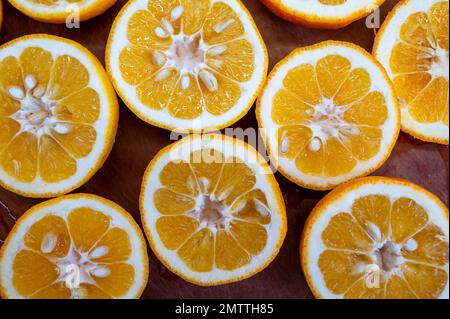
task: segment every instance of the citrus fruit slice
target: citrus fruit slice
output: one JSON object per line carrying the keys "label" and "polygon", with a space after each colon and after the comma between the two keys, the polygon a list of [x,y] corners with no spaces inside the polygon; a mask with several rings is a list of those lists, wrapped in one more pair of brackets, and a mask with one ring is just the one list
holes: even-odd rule
{"label": "citrus fruit slice", "polygon": [[116,3],[117,0],[8,0],[14,7],[26,15],[34,19],[42,22],[59,24],[66,23],[67,20],[79,19],[80,21],[84,21],[100,15]]}
{"label": "citrus fruit slice", "polygon": [[12,41],[0,47],[0,185],[23,196],[34,197],[50,197],[66,193],[82,185],[102,166],[112,147],[115,137],[118,120],[118,103],[112,86],[101,64],[87,49],[72,41],[49,35],[30,35]]}
{"label": "citrus fruit slice", "polygon": [[344,27],[353,22],[370,14],[378,8],[386,0],[261,0],[271,11],[280,17],[294,23],[313,28],[336,29]]}
{"label": "citrus fruit slice", "polygon": [[369,174],[382,165],[389,156],[397,139],[400,127],[399,107],[390,82],[381,66],[363,49],[352,44],[343,42],[326,41],[322,43],[296,50],[277,65],[270,75],[257,107],[257,116],[271,159],[283,175],[303,187],[320,190],[330,189],[341,183],[356,177]]}
{"label": "citrus fruit slice", "polygon": [[449,145],[449,1],[441,0],[431,0],[427,1],[415,0],[408,0],[399,2],[386,19],[376,38],[373,53],[376,58],[382,63],[392,80],[401,105],[402,115],[402,130],[421,140]]}
{"label": "citrus fruit slice", "polygon": [[139,298],[148,281],[148,259],[145,240],[140,229],[129,213],[115,203],[97,196],[85,194],[75,194],[53,199],[34,206],[18,220],[0,250],[0,292],[2,298],[26,298],[49,299],[86,298],[92,299],[121,298]]}
{"label": "citrus fruit slice", "polygon": [[202,136],[189,136],[171,145],[159,152],[149,165],[144,176],[140,200],[141,214],[145,232],[153,250],[164,265],[184,279],[197,285],[208,286],[218,285],[243,280],[261,271],[275,258],[285,237],[286,229],[286,219],[284,202],[278,185],[268,165],[259,153],[246,143],[226,136],[210,134]]}
{"label": "citrus fruit slice", "polygon": [[449,296],[448,285],[449,219],[448,210],[438,198],[424,189],[410,182],[391,178],[379,177],[369,177],[356,180],[340,186],[323,198],[310,214],[305,225],[300,246],[301,262],[308,283],[316,298],[372,298],[376,299],[445,298]]}
{"label": "citrus fruit slice", "polygon": [[268,57],[265,45],[250,14],[239,0],[151,0],[132,0],[126,4],[114,22],[108,42],[106,57],[107,69],[113,80],[116,90],[130,109],[144,121],[163,128],[180,132],[193,131],[210,131],[227,127],[245,115],[255,100],[266,78],[268,63]]}

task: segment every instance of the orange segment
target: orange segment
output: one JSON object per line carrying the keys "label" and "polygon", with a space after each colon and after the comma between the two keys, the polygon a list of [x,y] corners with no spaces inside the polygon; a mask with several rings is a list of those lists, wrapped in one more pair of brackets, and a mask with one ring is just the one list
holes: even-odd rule
{"label": "orange segment", "polygon": [[[164,69],[141,84],[137,86],[136,92],[140,101],[148,107],[156,109],[162,109],[166,106],[170,99],[173,91],[177,82],[178,72],[174,69]],[[162,72],[167,72],[167,77],[161,73]]]}
{"label": "orange segment", "polygon": [[214,75],[217,79],[219,90],[212,92],[206,88],[203,82],[199,84],[202,92],[207,111],[214,115],[220,115],[225,113],[231,109],[238,101],[242,94],[242,90],[240,86],[235,82],[230,80],[223,76],[219,74],[215,73]]}
{"label": "orange segment", "polygon": [[255,176],[252,170],[247,165],[237,158],[229,158],[224,165],[221,177],[217,185],[215,192],[215,198],[216,198],[222,201],[227,205],[231,205],[237,197],[247,190],[251,189],[255,183]]}
{"label": "orange segment", "polygon": [[37,138],[31,133],[24,132],[14,138],[4,150],[0,159],[0,164],[7,173],[22,182],[31,182],[36,178],[38,157],[38,151]]}
{"label": "orange segment", "polygon": [[199,32],[202,27],[205,21],[207,15],[210,9],[210,0],[181,0],[180,2],[184,9],[182,17],[183,31],[186,35],[191,35]]}
{"label": "orange segment", "polygon": [[430,264],[438,266],[445,266],[449,261],[449,243],[441,229],[434,225],[429,225],[412,237],[409,240],[413,246],[408,248],[408,244],[402,248],[402,255],[407,259],[422,263]]}
{"label": "orange segment", "polygon": [[189,239],[198,228],[199,226],[199,222],[193,218],[186,216],[175,216],[173,217],[162,217],[157,220],[156,225],[157,230],[160,237],[165,246],[169,249],[174,250],[178,248],[188,239]]}
{"label": "orange segment", "polygon": [[347,78],[349,74],[351,69],[351,65],[350,61],[346,58],[338,55],[329,55],[317,61],[316,68],[317,79],[320,87],[321,92],[326,99],[330,99],[334,97],[342,84]]}
{"label": "orange segment", "polygon": [[148,2],[148,8],[156,21],[160,21],[165,18],[167,21],[171,21],[173,28],[174,26],[175,33],[179,33],[180,23],[181,19],[174,20],[171,16],[172,11],[181,4],[180,0],[156,0]]}
{"label": "orange segment", "polygon": [[348,123],[358,124],[362,125],[379,126],[383,125],[386,121],[388,117],[388,112],[385,99],[381,93],[377,91],[371,91],[367,96],[351,105],[348,110],[346,110],[342,118]]}
{"label": "orange segment", "polygon": [[340,132],[342,141],[344,145],[351,153],[353,157],[359,160],[364,161],[369,160],[378,154],[381,145],[382,135],[382,130],[376,127],[369,127],[363,126],[353,127],[343,127]]}
{"label": "orange segment", "polygon": [[13,282],[14,286],[21,295],[28,296],[52,284],[58,277],[58,270],[56,266],[46,258],[39,254],[29,250],[20,250],[15,256],[13,264]]}
{"label": "orange segment", "polygon": [[69,121],[78,123],[93,124],[97,121],[99,116],[100,110],[100,105],[99,96],[97,92],[91,88],[86,88],[82,90],[73,94],[57,103],[55,109],[55,115],[57,119],[64,121]]}
{"label": "orange segment", "polygon": [[98,285],[105,293],[109,294],[114,297],[121,297],[126,294],[129,290],[135,279],[135,271],[133,266],[127,263],[117,263],[104,266],[108,273],[108,276],[104,277],[100,277],[92,275],[94,280]]}
{"label": "orange segment", "polygon": [[412,289],[419,298],[423,299],[427,299],[436,298],[440,296],[446,285],[448,281],[448,274],[445,270],[425,265],[407,262],[401,265],[401,269],[405,279],[409,284]]}
{"label": "orange segment", "polygon": [[61,258],[67,255],[71,244],[70,236],[67,227],[66,222],[60,217],[52,215],[48,215],[32,225],[24,237],[24,242],[26,246],[34,250],[53,257]]}
{"label": "orange segment", "polygon": [[22,52],[19,59],[23,74],[24,77],[33,76],[40,87],[46,90],[50,77],[51,70],[53,66],[53,59],[51,53],[41,48],[33,47],[29,47]]}
{"label": "orange segment", "polygon": [[10,116],[18,111],[20,107],[20,103],[14,99],[11,98],[7,93],[0,90],[0,105],[3,105],[0,109],[0,117],[6,116]]}
{"label": "orange segment", "polygon": [[147,79],[161,68],[151,62],[152,60],[152,50],[148,48],[133,45],[124,48],[121,52],[119,57],[120,63],[120,69],[123,77],[126,82],[132,85],[138,85],[143,81]]}
{"label": "orange segment", "polygon": [[334,96],[334,101],[338,106],[347,105],[364,97],[368,94],[371,86],[371,81],[369,73],[364,69],[358,68],[352,70],[349,74],[347,78],[339,89],[335,97]]}
{"label": "orange segment", "polygon": [[265,194],[259,189],[253,189],[253,190],[243,195],[237,199],[233,205],[232,209],[233,213],[237,218],[245,220],[252,223],[263,224],[269,224],[271,220],[271,216],[270,212]]}
{"label": "orange segment", "polygon": [[[204,102],[200,88],[194,76],[192,75],[188,75],[182,77],[175,86],[172,94],[169,100],[168,105],[168,109],[174,117],[182,119],[195,119],[203,112],[204,108]],[[188,84],[190,85],[186,88],[183,87],[187,81]]]}
{"label": "orange segment", "polygon": [[351,250],[357,252],[367,252],[373,247],[373,241],[350,214],[346,213],[339,213],[332,218],[322,234],[322,239],[325,245],[330,248],[345,250]]}
{"label": "orange segment", "polygon": [[21,69],[18,61],[15,57],[9,56],[0,61],[0,88],[3,88],[3,91],[6,92],[12,87],[16,87],[23,88],[23,78]]}
{"label": "orange segment", "polygon": [[203,228],[195,234],[178,250],[178,254],[180,258],[184,261],[189,268],[195,271],[200,272],[207,272],[211,271],[213,266],[214,260],[214,237],[211,231],[207,228]]}
{"label": "orange segment", "polygon": [[[317,105],[321,103],[321,96],[318,85],[314,68],[311,64],[303,64],[289,71],[283,82],[286,89],[297,96],[300,100],[311,105]],[[301,79],[300,81],[297,79]]]}
{"label": "orange segment", "polygon": [[[324,174],[325,168],[325,155],[324,148],[325,144],[321,140],[317,140],[319,146],[320,146],[318,150],[312,150],[309,146],[309,144],[312,140],[313,135],[309,128],[305,128],[301,130],[297,130],[297,136],[301,137],[298,141],[297,152],[300,152],[296,158],[295,163],[296,167],[300,170],[305,174],[315,175],[320,174]],[[295,135],[292,135],[291,139],[293,143],[290,143],[295,146],[295,140],[293,140]],[[282,145],[280,143],[280,150]],[[302,144],[304,147],[302,148]]]}
{"label": "orange segment", "polygon": [[363,276],[366,266],[370,264],[370,259],[366,255],[349,252],[341,252],[330,250],[325,250],[320,256],[318,262],[318,266],[324,277],[327,288],[335,294],[344,294],[357,280]]}
{"label": "orange segment", "polygon": [[[86,156],[90,154],[92,150],[94,144],[96,140],[96,130],[92,126],[80,124],[62,123],[55,123],[55,124],[52,130],[52,135],[59,144],[73,156],[77,158],[81,158]],[[59,129],[61,133],[58,132]]]}
{"label": "orange segment", "polygon": [[[113,227],[107,231],[91,250],[91,257],[93,261],[100,263],[108,263],[125,262],[130,258],[132,251],[130,240],[128,235],[126,231],[122,229],[117,227]],[[96,256],[101,255],[101,258]],[[101,254],[103,251],[106,253]],[[94,254],[97,252],[97,255]]]}
{"label": "orange segment", "polygon": [[215,264],[217,268],[227,270],[231,270],[239,268],[249,263],[250,261],[250,257],[246,251],[244,251],[237,241],[228,232],[224,230],[220,230],[216,235],[215,254]]}
{"label": "orange segment", "polygon": [[[251,79],[255,67],[254,62],[254,50],[252,45],[244,38],[225,43],[225,52],[219,55],[219,56],[208,53],[206,55],[206,61],[209,66],[230,79],[240,82],[245,82]],[[220,61],[219,66],[214,63],[216,60]],[[217,46],[216,46],[209,50],[217,49]],[[211,63],[210,60],[214,60]]]}
{"label": "orange segment", "polygon": [[189,164],[185,162],[171,162],[165,166],[159,175],[160,180],[163,185],[167,188],[175,192],[194,197],[198,195],[197,181]]}
{"label": "orange segment", "polygon": [[45,182],[54,183],[64,180],[75,174],[77,170],[77,163],[75,159],[69,155],[65,149],[51,137],[47,135],[43,135],[40,140],[38,162],[39,160],[39,173],[41,177]]}
{"label": "orange segment", "polygon": [[166,215],[174,215],[186,213],[194,209],[195,205],[194,199],[167,189],[158,189],[154,195],[155,206],[160,213]]}
{"label": "orange segment", "polygon": [[190,164],[195,175],[200,188],[201,192],[206,195],[210,195],[215,189],[218,181],[221,175],[224,161],[224,157],[222,153],[214,149],[205,148],[201,150],[192,152],[190,158]]}
{"label": "orange segment", "polygon": [[386,284],[386,296],[385,294],[386,299],[415,299],[417,298],[413,291],[411,289],[407,282],[404,279],[397,275],[392,275],[389,279]]}
{"label": "orange segment", "polygon": [[402,197],[394,202],[392,206],[391,219],[392,236],[395,243],[400,243],[404,242],[424,227],[428,221],[428,216],[424,208],[412,199]]}
{"label": "orange segment", "polygon": [[357,165],[356,160],[353,155],[349,149],[345,147],[341,140],[335,137],[329,137],[324,146],[324,159],[325,163],[323,172],[325,176],[335,177],[349,172]]}
{"label": "orange segment", "polygon": [[359,223],[374,240],[378,242],[384,242],[389,234],[390,228],[390,221],[391,203],[388,197],[380,195],[367,195],[359,198],[352,204],[352,214]]}
{"label": "orange segment", "polygon": [[143,47],[149,49],[166,49],[170,46],[171,42],[170,38],[162,39],[156,35],[155,30],[160,24],[153,16],[149,11],[145,10],[140,10],[133,14],[128,23],[127,34],[128,40],[134,45]]}
{"label": "orange segment", "polygon": [[310,154],[308,151],[307,146],[312,138],[313,136],[311,130],[307,127],[302,126],[285,126],[280,128],[278,132],[278,149],[279,155],[288,158],[294,159],[298,157],[299,160],[297,164],[298,165],[304,168],[306,165],[313,164],[323,165],[323,162],[317,162],[305,160],[307,157],[317,155],[316,153],[321,153],[321,151],[317,152],[311,152],[315,154]]}
{"label": "orange segment", "polygon": [[243,248],[248,252],[253,255],[257,255],[262,251],[266,244],[267,240],[267,233],[266,229],[262,226],[257,224],[239,221],[235,221],[231,222],[230,230],[234,237],[242,248]]}
{"label": "orange segment", "polygon": [[67,219],[70,233],[74,244],[80,252],[88,252],[93,246],[106,232],[110,224],[110,218],[102,213],[88,208],[77,208],[70,213]]}
{"label": "orange segment", "polygon": [[355,283],[344,295],[344,299],[383,299],[385,296],[385,288],[386,282],[384,281],[384,277],[381,277],[378,286],[372,287],[367,284],[368,281],[370,281],[370,278],[364,277]]}
{"label": "orange segment", "polygon": [[400,36],[402,40],[412,45],[422,47],[430,47],[430,39],[432,36],[430,27],[429,23],[429,19],[427,14],[423,12],[417,12],[417,13],[410,15],[406,21],[402,26],[400,30]]}
{"label": "orange segment", "polygon": [[30,298],[35,299],[70,299],[72,295],[69,289],[64,285],[66,284],[62,282],[58,282],[58,283],[53,284],[31,295]]}
{"label": "orange segment", "polygon": [[394,73],[403,73],[422,72],[428,69],[431,65],[430,59],[424,58],[419,60],[417,56],[421,56],[427,52],[421,48],[407,44],[407,43],[400,42],[395,45],[392,51],[389,64],[391,69]]}
{"label": "orange segment", "polygon": [[432,32],[436,40],[438,45],[442,48],[449,50],[449,5],[444,0],[433,5],[429,11],[428,16],[429,14],[429,20]]}
{"label": "orange segment", "polygon": [[0,153],[5,149],[12,140],[17,133],[19,132],[20,128],[20,124],[14,120],[13,119],[0,117]]}
{"label": "orange segment", "polygon": [[97,286],[90,284],[83,284],[81,285],[80,286],[81,290],[84,296],[89,299],[111,299],[112,297]]}
{"label": "orange segment", "polygon": [[314,113],[314,109],[309,105],[301,100],[289,91],[285,89],[281,89],[274,97],[273,100],[272,117],[275,123],[281,125],[290,125],[301,124],[311,120]]}
{"label": "orange segment", "polygon": [[[449,81],[442,77],[440,77],[435,79],[424,88],[411,103],[408,108],[411,115],[418,121],[422,123],[433,123],[442,120],[449,108],[449,98],[448,94],[449,88]],[[428,105],[425,109],[424,105]]]}
{"label": "orange segment", "polygon": [[67,55],[63,55],[58,57],[55,62],[51,73],[49,87],[49,98],[56,100],[64,98],[75,92],[79,91],[87,86],[89,82],[89,73],[83,64],[75,58]]}
{"label": "orange segment", "polygon": [[243,35],[245,31],[240,19],[232,9],[226,4],[222,2],[218,2],[213,4],[207,17],[203,28],[203,36],[206,43],[211,44],[223,43],[237,38]]}
{"label": "orange segment", "polygon": [[421,73],[415,73],[401,74],[396,76],[393,80],[394,86],[399,98],[407,105],[411,103],[422,90],[431,82],[432,76],[428,73],[423,72]]}

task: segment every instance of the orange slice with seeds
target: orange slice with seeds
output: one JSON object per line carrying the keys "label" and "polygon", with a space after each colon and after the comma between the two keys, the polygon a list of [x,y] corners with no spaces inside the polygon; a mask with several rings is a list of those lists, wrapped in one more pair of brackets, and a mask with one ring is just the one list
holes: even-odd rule
{"label": "orange slice with seeds", "polygon": [[93,18],[101,14],[115,4],[117,0],[8,0],[13,6],[26,15],[36,20],[49,23],[61,24],[68,22],[72,22],[76,20],[83,21]]}
{"label": "orange slice with seeds", "polygon": [[308,188],[321,190],[330,189],[353,178],[369,174],[382,165],[388,158],[397,139],[400,128],[400,118],[399,109],[391,83],[381,66],[363,49],[352,44],[343,42],[326,41],[322,43],[296,50],[277,65],[272,72],[259,100],[256,112],[259,124],[272,160],[282,174],[299,185]]}
{"label": "orange slice with seeds", "polygon": [[160,151],[147,168],[144,178],[140,200],[142,220],[147,237],[153,250],[160,260],[172,271],[189,282],[204,286],[218,285],[243,280],[261,271],[275,258],[285,237],[286,229],[285,207],[279,187],[269,167],[260,154],[248,144],[226,136],[213,134],[201,136],[189,136]]}
{"label": "orange slice with seeds", "polygon": [[416,138],[426,141],[448,145],[449,141],[449,0],[431,0],[427,1],[415,0],[400,1],[386,19],[376,38],[373,53],[376,58],[383,64],[392,80],[402,109],[402,129]]}
{"label": "orange slice with seeds", "polygon": [[344,27],[357,20],[369,15],[385,2],[385,0],[261,0],[270,10],[280,17],[289,21],[308,27],[326,29],[336,29]]}
{"label": "orange slice with seeds", "polygon": [[254,22],[247,10],[239,0],[169,0],[132,0],[126,4],[114,22],[108,42],[106,57],[107,69],[119,94],[130,109],[144,121],[166,129],[184,132],[189,131],[211,131],[229,126],[245,115],[257,97],[266,77],[268,64],[268,57],[266,48]]}
{"label": "orange slice with seeds", "polygon": [[12,191],[27,197],[50,197],[67,193],[85,183],[104,163],[112,147],[115,137],[118,120],[118,102],[112,86],[101,64],[87,49],[72,41],[49,35],[31,35],[14,40],[0,47],[0,185]]}
{"label": "orange slice with seeds", "polygon": [[416,185],[406,181],[382,177],[367,177],[345,184],[337,188],[320,201],[311,213],[305,225],[300,246],[301,263],[309,285],[317,298],[376,299],[449,298],[449,220],[448,209],[436,196]]}
{"label": "orange slice with seeds", "polygon": [[133,219],[123,208],[112,202],[97,196],[82,194],[75,194],[62,197],[38,204],[25,213],[18,221],[8,236],[0,251],[0,294],[2,298],[64,299],[73,298],[103,299],[110,298],[139,298],[148,281],[148,259],[145,240],[141,231]]}

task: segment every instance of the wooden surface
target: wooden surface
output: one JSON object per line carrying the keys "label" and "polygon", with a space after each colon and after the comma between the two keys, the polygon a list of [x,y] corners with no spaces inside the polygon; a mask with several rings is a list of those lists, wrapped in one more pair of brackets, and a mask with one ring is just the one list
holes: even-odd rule
{"label": "wooden surface", "polygon": [[[256,276],[241,282],[218,287],[206,288],[197,287],[182,280],[164,268],[150,250],[150,277],[143,298],[313,298],[300,269],[298,247],[303,224],[310,211],[324,193],[305,190],[289,182],[279,174],[276,174],[286,202],[288,218],[288,231],[286,239],[279,255],[269,267]],[[147,165],[154,155],[164,146],[170,143],[170,132],[146,124],[136,117],[121,102],[120,109],[120,123],[115,145],[109,158],[102,169],[85,185],[76,191],[96,194],[110,199],[123,206],[140,224],[138,201],[142,176]],[[373,43],[374,31],[365,27],[365,20],[360,20],[345,28],[335,31],[316,30],[299,27],[284,21],[271,14],[258,0],[243,0],[252,14],[266,42],[269,51],[271,67],[295,48],[330,39],[349,41],[360,45],[370,51]],[[447,147],[420,142],[402,133],[390,160],[375,174],[404,178],[423,186],[441,198],[448,207],[449,191],[448,177],[449,167]],[[66,37],[82,43],[103,62],[106,42],[111,24],[116,15],[126,0],[119,0],[115,6],[102,15],[87,22],[81,22],[81,29],[73,29],[36,22],[23,15],[4,0],[4,21],[0,36],[0,45],[19,36],[35,33],[46,33]],[[9,217],[8,212],[17,217],[32,206],[41,201],[21,197],[0,188],[0,239],[4,239],[13,223],[13,218]],[[257,127],[253,108],[246,117],[234,125],[234,127]],[[388,0],[382,7],[382,19],[395,4],[398,0]]]}

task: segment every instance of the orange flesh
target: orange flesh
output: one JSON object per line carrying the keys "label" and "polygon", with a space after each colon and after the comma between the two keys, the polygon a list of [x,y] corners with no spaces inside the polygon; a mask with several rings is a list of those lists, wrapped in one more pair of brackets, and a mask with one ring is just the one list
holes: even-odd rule
{"label": "orange flesh", "polygon": [[[322,233],[322,239],[326,249],[321,253],[318,263],[327,287],[334,294],[341,295],[345,298],[435,298],[440,296],[448,281],[448,275],[444,268],[448,263],[448,255],[449,245],[442,230],[431,222],[424,208],[412,199],[404,197],[391,201],[388,196],[378,195],[368,195],[357,199],[352,206],[351,212],[345,212],[335,215]],[[375,264],[378,268],[377,280],[376,285],[371,285],[374,272],[370,270]]]}
{"label": "orange flesh", "polygon": [[[128,84],[135,86],[139,100],[147,107],[159,110],[167,108],[171,116],[182,119],[196,119],[205,112],[218,116],[228,111],[237,103],[242,93],[240,84],[251,79],[254,69],[254,51],[252,45],[244,38],[245,30],[236,13],[225,3],[211,4],[210,0],[177,0],[169,1],[158,0],[149,2],[147,10],[139,10],[129,19],[127,37],[131,44],[120,52],[120,67],[123,78]],[[169,55],[180,65],[187,65],[192,60],[202,63],[208,67],[201,67],[213,74],[217,81],[218,89],[212,92],[195,72],[180,73],[180,67],[174,68],[165,66]],[[185,38],[174,40],[170,37],[158,37],[154,30],[160,28],[163,20],[170,21],[176,37],[181,31]],[[182,14],[177,20],[170,15],[179,5],[183,6]],[[155,52],[161,54],[161,64],[157,64],[153,59]],[[171,72],[163,79],[159,79],[158,74],[165,69]],[[199,43],[200,38],[210,48],[205,53]],[[217,54],[212,51],[219,46],[226,46],[225,51]],[[183,87],[183,76],[189,78],[187,88]],[[217,25],[225,25],[224,29],[217,33]]]}
{"label": "orange flesh", "polygon": [[[99,118],[100,104],[98,94],[92,89],[87,87],[89,83],[89,74],[87,70],[76,58],[64,55],[54,59],[49,52],[41,48],[29,47],[24,50],[18,58],[8,57],[0,61],[0,168],[20,182],[33,182],[38,176],[45,182],[54,183],[67,179],[75,174],[77,170],[77,159],[89,155],[96,140],[96,132],[92,125]],[[22,98],[11,94],[11,89],[19,90],[27,98]],[[44,124],[49,117],[55,120],[55,124]],[[35,122],[31,121],[39,113],[44,116]],[[35,81],[31,87],[26,84],[31,78]],[[45,132],[44,127],[49,127]]]}
{"label": "orange flesh", "polygon": [[[433,5],[428,12],[419,12],[411,15],[402,26],[400,32],[400,41],[393,48],[389,63],[394,76],[393,80],[397,95],[412,117],[420,123],[432,123],[441,122],[448,126],[449,120],[449,85],[448,72],[449,54],[448,39],[449,29],[449,6],[448,1],[442,1]],[[443,74],[447,71],[447,75]]]}
{"label": "orange flesh", "polygon": [[289,71],[284,80],[284,87],[277,92],[272,101],[272,119],[279,126],[278,133],[278,142],[279,156],[294,160],[298,169],[305,174],[332,177],[346,174],[352,171],[359,161],[366,161],[379,153],[383,133],[381,128],[389,117],[384,96],[379,91],[371,91],[371,80],[369,74],[362,68],[353,68],[348,58],[338,55],[329,55],[319,60],[316,65],[304,64],[296,67]]}
{"label": "orange flesh", "polygon": [[[14,258],[13,265],[13,284],[18,293],[25,297],[42,299],[43,298],[105,298],[120,297],[126,294],[133,283],[135,275],[133,266],[127,262],[131,255],[131,244],[128,234],[122,229],[111,225],[110,217],[100,212],[95,211],[89,208],[79,208],[70,212],[66,220],[61,217],[50,214],[42,218],[31,226],[24,237],[24,248],[19,251]],[[81,282],[79,287],[70,288],[66,285],[67,271],[66,267],[72,264],[77,265],[81,272],[85,271],[93,282]],[[97,276],[91,270],[100,267],[106,271],[106,275]]]}
{"label": "orange flesh", "polygon": [[246,265],[263,250],[266,244],[268,234],[265,226],[271,222],[271,213],[267,207],[267,201],[264,193],[259,189],[255,187],[255,174],[247,165],[234,158],[225,158],[221,152],[213,149],[204,149],[192,153],[190,162],[171,162],[164,167],[159,177],[163,186],[154,193],[155,206],[161,215],[157,220],[156,227],[159,236],[165,247],[176,252],[182,261],[192,270],[198,272],[210,272],[215,268],[225,270],[235,270]]}

